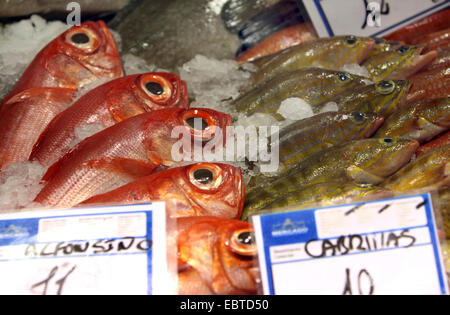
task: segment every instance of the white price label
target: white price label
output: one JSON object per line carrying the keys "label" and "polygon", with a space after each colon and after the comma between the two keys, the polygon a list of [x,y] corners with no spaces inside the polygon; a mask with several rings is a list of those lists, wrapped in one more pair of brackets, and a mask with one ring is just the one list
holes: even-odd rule
{"label": "white price label", "polygon": [[255,216],[254,222],[264,289],[264,294],[332,294],[446,294],[448,290],[432,208],[430,195],[424,195],[407,197],[320,209],[314,209]]}
{"label": "white price label", "polygon": [[165,206],[162,202],[142,205],[93,208],[88,209],[25,213],[0,216],[0,295],[35,295],[120,294],[164,294],[169,293],[168,279]]}
{"label": "white price label", "polygon": [[320,37],[329,37],[343,35],[370,36],[373,37],[384,36],[413,22],[440,10],[444,8],[449,4],[450,0],[302,0],[313,23]]}

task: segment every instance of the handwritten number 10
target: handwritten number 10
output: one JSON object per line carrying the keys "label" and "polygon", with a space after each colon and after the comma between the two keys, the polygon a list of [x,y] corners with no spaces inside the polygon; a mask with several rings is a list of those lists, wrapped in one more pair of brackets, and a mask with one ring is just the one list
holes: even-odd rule
{"label": "handwritten number 10", "polygon": [[[56,274],[59,268],[56,265],[50,272],[47,278],[44,280],[35,284],[30,288],[34,289],[43,286],[43,290],[42,295],[47,295],[48,288],[51,281],[52,281]],[[65,283],[68,277],[76,268],[76,266],[74,266],[65,276],[54,282],[58,285],[57,295],[61,295]]]}
{"label": "handwritten number 10", "polygon": [[[370,274],[366,269],[362,269],[359,273],[357,278],[357,282],[358,292],[361,295],[373,295],[374,293],[375,288],[374,287],[374,283],[373,279]],[[347,267],[346,272],[346,281],[343,293],[343,295],[353,295],[352,283],[351,278],[351,271]],[[363,292],[363,280],[366,279],[370,285],[369,290],[368,292]]]}

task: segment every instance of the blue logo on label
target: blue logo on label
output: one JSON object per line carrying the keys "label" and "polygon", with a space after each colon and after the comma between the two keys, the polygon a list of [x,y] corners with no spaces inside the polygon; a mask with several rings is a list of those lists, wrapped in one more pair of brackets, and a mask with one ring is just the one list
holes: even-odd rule
{"label": "blue logo on label", "polygon": [[273,225],[272,228],[272,233],[271,231],[272,237],[293,235],[304,234],[308,233],[309,230],[304,221],[293,221],[289,218],[288,218],[282,223]]}
{"label": "blue logo on label", "polygon": [[23,237],[29,237],[30,233],[26,227],[22,227],[11,224],[6,228],[0,230],[0,239],[12,238]]}

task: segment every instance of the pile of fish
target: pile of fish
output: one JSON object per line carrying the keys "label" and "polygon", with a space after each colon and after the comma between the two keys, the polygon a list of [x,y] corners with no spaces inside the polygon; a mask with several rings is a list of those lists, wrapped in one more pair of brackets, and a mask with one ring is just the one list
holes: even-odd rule
{"label": "pile of fish", "polygon": [[[0,169],[25,161],[32,161],[49,168],[42,178],[43,188],[33,201],[47,208],[66,208],[104,204],[130,204],[154,201],[166,201],[167,216],[177,220],[177,231],[169,231],[178,243],[179,294],[256,294],[260,283],[257,267],[257,253],[251,225],[247,221],[251,215],[266,210],[322,204],[334,204],[350,200],[368,200],[423,189],[440,189],[443,210],[448,211],[450,145],[449,140],[450,121],[448,43],[449,9],[418,23],[412,31],[408,28],[395,34],[395,40],[365,38],[350,36],[327,38],[311,37],[308,41],[251,61],[257,68],[239,98],[232,101],[233,110],[248,117],[257,114],[269,115],[276,121],[286,120],[278,111],[286,99],[299,98],[309,105],[314,116],[282,126],[279,142],[269,144],[269,150],[280,149],[280,168],[276,174],[258,174],[246,185],[240,168],[229,164],[200,162],[187,165],[173,158],[173,148],[182,140],[192,147],[195,143],[215,149],[225,148],[227,144],[217,132],[233,125],[232,114],[206,108],[190,108],[187,84],[176,73],[154,72],[125,76],[116,42],[103,22],[87,22],[66,31],[44,48],[28,67],[14,88],[0,104]],[[77,129],[95,125],[98,132],[76,144]],[[367,69],[367,77],[343,71],[349,64]],[[413,43],[408,35],[421,30],[425,32],[419,43]],[[193,161],[195,152],[179,152]],[[86,86],[96,82],[101,85],[86,92]],[[174,128],[182,129],[179,138],[172,137]]]}

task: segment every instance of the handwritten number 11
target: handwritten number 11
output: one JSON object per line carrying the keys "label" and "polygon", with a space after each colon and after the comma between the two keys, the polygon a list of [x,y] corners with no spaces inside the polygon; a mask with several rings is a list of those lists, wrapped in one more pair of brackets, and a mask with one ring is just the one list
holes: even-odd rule
{"label": "handwritten number 11", "polygon": [[[56,265],[50,272],[47,278],[44,280],[33,285],[31,288],[34,289],[38,287],[42,286],[44,287],[42,295],[47,295],[48,288],[50,283],[56,274],[59,268]],[[58,286],[57,295],[61,295],[65,283],[68,277],[76,268],[76,266],[74,266],[65,276],[55,282]]]}

